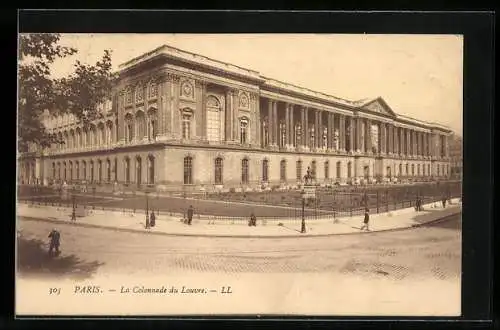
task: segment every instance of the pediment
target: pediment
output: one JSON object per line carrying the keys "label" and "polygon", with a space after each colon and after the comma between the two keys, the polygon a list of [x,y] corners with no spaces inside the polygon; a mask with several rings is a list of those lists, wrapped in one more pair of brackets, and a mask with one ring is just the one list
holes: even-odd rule
{"label": "pediment", "polygon": [[365,109],[369,111],[378,113],[393,117],[396,116],[394,112],[381,97],[376,99],[368,102],[361,106],[362,109]]}

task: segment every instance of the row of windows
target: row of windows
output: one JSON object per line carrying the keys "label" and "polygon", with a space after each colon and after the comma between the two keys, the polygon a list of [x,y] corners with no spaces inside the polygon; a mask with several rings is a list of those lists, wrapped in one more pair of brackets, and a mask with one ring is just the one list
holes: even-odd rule
{"label": "row of windows", "polygon": [[[158,94],[158,85],[154,82],[150,82],[147,89],[148,94],[148,98],[151,99],[157,98]],[[144,101],[144,94],[145,90],[144,86],[140,85],[135,88],[135,99],[136,103],[140,103]],[[133,92],[132,88],[129,88],[125,93],[125,102],[128,106],[129,105],[133,103]]]}
{"label": "row of windows", "polygon": [[[188,156],[184,158],[184,184],[193,184],[193,161],[192,157]],[[223,184],[223,159],[219,157],[214,160],[214,184]],[[248,157],[241,160],[241,183],[246,184],[249,182],[249,171],[250,169]],[[415,174],[415,164],[411,164],[411,176],[430,175],[430,164],[427,164],[427,168],[423,165],[417,164],[416,168],[417,172]],[[262,161],[262,182],[269,182],[269,161],[266,159]],[[285,183],[287,179],[287,160],[280,160],[280,180]],[[296,178],[298,181],[302,180],[302,173],[303,165],[301,159],[296,162]],[[330,179],[330,164],[327,160],[324,164],[324,179]],[[448,171],[448,165],[446,165],[446,173],[445,170],[445,165],[437,166],[437,175],[445,175]],[[312,161],[309,170],[314,180],[316,177],[316,161]],[[339,160],[336,164],[336,178],[341,179],[341,163]],[[347,177],[352,178],[352,162],[347,162]],[[387,177],[391,177],[391,167],[387,167]],[[399,164],[399,175],[402,175],[403,164]],[[365,166],[365,176],[369,176],[369,168]],[[406,163],[406,174],[409,174],[410,165]]]}
{"label": "row of windows", "polygon": [[[105,181],[110,182],[113,180],[118,182],[118,174],[117,169],[118,161],[116,157],[112,162],[110,159],[102,160],[97,160],[95,165],[94,160],[86,161],[74,161],[52,163],[52,178],[62,180],[85,180],[89,179],[92,182],[101,182]],[[147,159],[147,184],[155,184],[155,158],[151,154]],[[135,159],[136,182],[139,186],[142,182],[142,158],[138,155]],[[131,183],[131,160],[128,156],[124,158],[124,175],[125,183]]]}
{"label": "row of windows", "polygon": [[105,124],[101,123],[97,125],[91,125],[88,129],[84,128],[85,129],[76,128],[75,130],[71,129],[70,131],[61,132],[57,133],[57,139],[64,142],[62,144],[58,144],[55,146],[59,149],[68,148],[74,148],[97,145],[111,144],[114,139],[114,127],[113,122],[109,121]]}

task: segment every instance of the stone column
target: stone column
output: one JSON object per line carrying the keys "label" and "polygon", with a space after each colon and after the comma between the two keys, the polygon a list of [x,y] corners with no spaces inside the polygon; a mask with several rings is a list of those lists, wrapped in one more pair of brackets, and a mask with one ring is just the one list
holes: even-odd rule
{"label": "stone column", "polygon": [[309,122],[308,116],[309,112],[309,108],[305,107],[303,108],[304,114],[304,118],[303,135],[303,139],[305,144],[305,148],[308,149],[309,149],[310,141]]}
{"label": "stone column", "polygon": [[406,135],[406,156],[409,156],[411,154],[410,151],[410,133],[409,129],[405,129]]}
{"label": "stone column", "polygon": [[382,122],[381,121],[379,125],[380,129],[380,152],[381,154],[385,154],[386,152],[386,142],[385,144],[386,138],[386,123]]}
{"label": "stone column", "polygon": [[290,108],[288,103],[285,103],[285,145],[282,147],[286,147],[284,148],[288,149],[290,148]]}
{"label": "stone column", "polygon": [[314,112],[314,119],[315,117],[314,127],[315,137],[314,135],[315,141],[314,146],[315,144],[315,149],[319,149],[320,145],[320,141],[319,116],[319,110],[315,109]]}
{"label": "stone column", "polygon": [[306,146],[306,140],[304,132],[305,124],[306,126],[305,115],[305,108],[302,106],[300,106],[301,124],[301,137],[300,146],[303,150]]}
{"label": "stone column", "polygon": [[225,138],[226,142],[229,142],[233,140],[233,135],[232,137],[233,129],[233,117],[232,112],[233,108],[232,103],[232,94],[230,90],[227,90],[225,95],[226,99],[226,103],[225,112],[226,116],[225,125]]}
{"label": "stone column", "polygon": [[446,134],[444,138],[445,150],[445,157],[449,157],[449,136],[447,135]]}
{"label": "stone column", "polygon": [[318,122],[318,140],[317,147],[318,149],[322,149],[324,147],[323,144],[323,133],[322,114],[322,110],[317,110]]}
{"label": "stone column", "polygon": [[[355,121],[353,117],[351,116],[348,117],[349,123],[349,130],[350,142],[349,140],[350,148],[350,152],[353,153],[355,152],[355,142],[356,136],[355,125]],[[354,169],[353,172],[354,174]]]}
{"label": "stone column", "polygon": [[366,150],[368,154],[372,154],[372,137],[371,130],[372,132],[371,125],[372,124],[370,119],[367,119],[366,122],[366,135],[365,150]]}
{"label": "stone column", "polygon": [[333,113],[329,112],[327,112],[327,150],[330,151],[334,149],[333,146],[333,138],[334,134],[333,132],[334,128]]}
{"label": "stone column", "polygon": [[273,101],[269,99],[268,100],[268,118],[267,122],[268,138],[268,146],[271,146],[273,143],[273,131],[272,127],[273,119]]}
{"label": "stone column", "polygon": [[339,149],[344,152],[345,152],[346,148],[345,124],[345,116],[342,114],[340,114],[339,117]]}
{"label": "stone column", "polygon": [[294,148],[295,140],[295,133],[294,114],[294,108],[293,104],[289,104],[289,117],[290,125],[289,123],[290,128],[289,135],[289,144],[292,149]]}
{"label": "stone column", "polygon": [[362,122],[361,118],[357,117],[356,120],[357,125],[356,126],[356,150],[359,154],[362,150],[361,151],[362,141]]}
{"label": "stone column", "polygon": [[238,90],[233,89],[231,92],[232,102],[231,101],[232,107],[232,121],[233,125],[232,134],[232,138],[234,142],[239,144],[240,142],[240,133],[239,112],[239,96]]}
{"label": "stone column", "polygon": [[389,141],[388,145],[389,153],[391,156],[394,152],[393,133],[394,135],[393,130],[394,128],[392,124],[389,124],[388,127],[388,137]]}
{"label": "stone column", "polygon": [[272,125],[274,141],[273,142],[273,146],[277,147],[279,145],[278,143],[280,138],[279,135],[279,129],[278,114],[277,107],[278,103],[279,102],[275,101],[273,103],[273,127]]}
{"label": "stone column", "polygon": [[403,129],[400,127],[398,127],[399,138],[398,141],[398,147],[399,155],[402,156],[403,154],[404,147],[403,140]]}

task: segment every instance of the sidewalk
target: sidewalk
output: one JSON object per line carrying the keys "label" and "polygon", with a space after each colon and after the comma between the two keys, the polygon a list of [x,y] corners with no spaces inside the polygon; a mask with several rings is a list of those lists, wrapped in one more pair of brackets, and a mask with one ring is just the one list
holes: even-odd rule
{"label": "sidewalk", "polygon": [[[72,224],[85,227],[102,228],[132,232],[147,232],[153,234],[184,236],[239,237],[287,237],[326,236],[340,234],[360,233],[360,228],[364,216],[343,217],[337,218],[335,223],[331,216],[312,220],[306,220],[306,234],[300,234],[301,221],[296,219],[282,219],[262,222],[264,221],[258,220],[257,227],[249,227],[246,220],[222,221],[210,225],[208,220],[201,220],[194,218],[191,226],[182,223],[180,217],[160,215],[156,220],[156,226],[151,229],[145,229],[145,214],[138,213],[134,214],[108,211],[94,210],[88,215],[77,218],[76,222],[71,222],[71,208],[30,205],[17,203],[17,216],[52,222],[56,225],[58,223]],[[443,209],[440,203],[424,204],[424,211],[416,212],[413,207],[385,213],[373,214],[370,217],[370,230],[374,232],[410,228],[438,220],[461,212],[462,206],[458,199],[452,199],[452,204]]]}

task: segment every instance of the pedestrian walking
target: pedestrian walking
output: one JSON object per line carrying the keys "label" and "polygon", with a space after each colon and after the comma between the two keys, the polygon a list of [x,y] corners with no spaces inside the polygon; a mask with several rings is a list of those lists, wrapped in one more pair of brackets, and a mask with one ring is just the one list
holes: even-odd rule
{"label": "pedestrian walking", "polygon": [[366,231],[370,231],[369,226],[369,209],[367,208],[366,207],[365,211],[363,224],[360,230],[362,230],[366,229]]}
{"label": "pedestrian walking", "polygon": [[190,225],[191,225],[192,221],[193,213],[194,215],[194,210],[192,206],[193,205],[190,205],[187,212],[187,216],[188,220],[187,224]]}
{"label": "pedestrian walking", "polygon": [[55,249],[56,256],[60,254],[59,245],[60,247],[60,234],[55,228],[49,233],[48,237],[50,238],[49,249],[49,256],[53,256],[53,253]]}
{"label": "pedestrian walking", "polygon": [[443,196],[442,201],[442,205],[444,209],[446,206],[447,197],[445,196]]}
{"label": "pedestrian walking", "polygon": [[152,211],[150,217],[150,227],[154,227],[155,225],[155,217],[156,219],[154,211]]}
{"label": "pedestrian walking", "polygon": [[253,212],[252,212],[250,216],[249,226],[256,226],[256,217]]}

